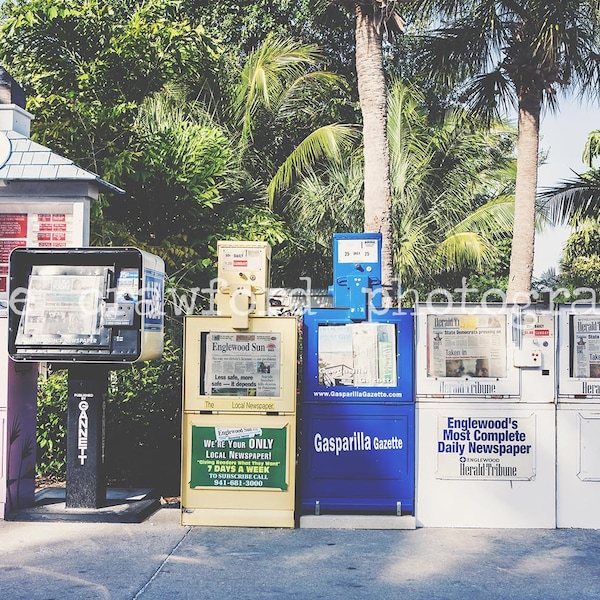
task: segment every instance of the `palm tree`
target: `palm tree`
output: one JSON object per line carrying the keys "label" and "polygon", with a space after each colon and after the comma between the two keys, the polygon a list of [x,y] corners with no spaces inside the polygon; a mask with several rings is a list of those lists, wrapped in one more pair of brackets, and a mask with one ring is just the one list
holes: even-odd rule
{"label": "palm tree", "polygon": [[449,111],[442,122],[431,125],[423,108],[425,100],[421,90],[397,81],[390,85],[388,137],[390,144],[392,182],[395,261],[403,288],[432,289],[439,274],[468,269],[480,270],[498,255],[495,241],[507,235],[512,226],[514,191],[510,183],[513,173],[510,153],[514,143],[514,130],[502,123],[495,123],[492,128],[485,128],[462,110]]}
{"label": "palm tree", "polygon": [[507,299],[511,302],[528,301],[533,267],[536,189],[537,185],[540,118],[542,107],[557,109],[557,93],[576,89],[582,94],[595,89],[600,81],[600,2],[596,0],[528,0],[517,2],[513,0],[488,1],[484,0],[433,0],[422,3],[438,8],[448,20],[426,38],[425,60],[432,76],[446,83],[460,82],[459,97],[469,108],[480,114],[495,115],[509,104],[517,105],[518,117],[517,163],[514,225]]}
{"label": "palm tree", "polygon": [[[250,54],[232,88],[232,101],[224,107],[222,121],[228,124],[232,137],[236,139],[237,153],[240,165],[253,165],[252,172],[257,174],[272,206],[298,176],[306,172],[316,161],[328,157],[338,158],[341,150],[354,142],[358,136],[355,126],[338,123],[323,123],[323,114],[334,96],[344,90],[345,82],[335,74],[318,68],[322,57],[316,46],[270,35]],[[288,135],[292,130],[296,137]]]}
{"label": "palm tree", "polygon": [[[514,145],[514,130],[500,123],[491,129],[480,127],[462,111],[452,111],[443,123],[432,125],[424,108],[424,96],[418,88],[394,81],[389,85],[387,134],[390,152],[395,264],[403,289],[416,288],[420,292],[437,287],[436,280],[443,273],[482,268],[495,258],[498,252],[496,240],[509,235],[512,227],[513,200],[511,183],[514,179],[512,152]],[[287,208],[296,238],[304,240],[310,251],[302,256],[300,248],[295,253],[304,262],[317,260],[316,255],[330,252],[331,233],[338,230],[359,231],[363,223],[362,184],[364,179],[363,156],[360,148],[337,159],[321,164],[321,168],[299,180]]]}
{"label": "palm tree", "polygon": [[382,236],[382,284],[384,289],[391,290],[394,280],[392,206],[390,183],[389,147],[386,135],[387,123],[387,99],[382,44],[384,33],[398,33],[404,30],[404,22],[396,10],[400,0],[333,0],[333,3],[344,6],[355,14],[356,69],[360,107],[362,115],[364,166],[364,232],[380,232]]}

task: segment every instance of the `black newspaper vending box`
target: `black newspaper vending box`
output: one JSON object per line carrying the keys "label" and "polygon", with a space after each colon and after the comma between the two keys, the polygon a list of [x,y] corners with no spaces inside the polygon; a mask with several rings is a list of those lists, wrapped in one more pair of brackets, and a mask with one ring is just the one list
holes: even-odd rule
{"label": "black newspaper vending box", "polygon": [[50,362],[68,369],[67,460],[66,508],[100,508],[106,501],[106,485],[104,469],[104,413],[108,382],[108,371],[122,365],[161,357],[163,348],[164,263],[159,257],[133,248],[17,248],[10,254],[9,267],[8,354],[15,361]]}
{"label": "black newspaper vending box", "polygon": [[9,271],[9,356],[16,361],[36,361],[102,363],[129,363],[160,357],[163,349],[163,318],[164,264],[161,258],[133,248],[122,248],[32,249],[19,247],[11,253]]}

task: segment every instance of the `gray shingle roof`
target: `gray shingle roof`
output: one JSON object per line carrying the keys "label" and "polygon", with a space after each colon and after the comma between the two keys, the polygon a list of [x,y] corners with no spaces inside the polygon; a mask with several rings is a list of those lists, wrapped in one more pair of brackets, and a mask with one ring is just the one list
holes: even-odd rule
{"label": "gray shingle roof", "polygon": [[61,156],[21,134],[13,130],[4,132],[0,132],[0,136],[6,135],[10,145],[10,152],[6,160],[0,167],[0,180],[10,181],[14,180],[41,181],[55,180],[59,181],[74,180],[95,182],[113,192],[124,194],[123,190],[103,180],[96,174],[79,167],[70,160]]}

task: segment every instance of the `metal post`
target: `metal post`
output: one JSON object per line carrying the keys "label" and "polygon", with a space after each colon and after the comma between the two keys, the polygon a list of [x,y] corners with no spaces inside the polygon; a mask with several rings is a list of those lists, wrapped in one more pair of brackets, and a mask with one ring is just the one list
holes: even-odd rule
{"label": "metal post", "polygon": [[103,365],[91,364],[69,366],[68,389],[67,448],[66,508],[88,508],[97,509],[106,503],[106,482],[104,468],[104,437],[105,403],[108,382],[106,369]]}

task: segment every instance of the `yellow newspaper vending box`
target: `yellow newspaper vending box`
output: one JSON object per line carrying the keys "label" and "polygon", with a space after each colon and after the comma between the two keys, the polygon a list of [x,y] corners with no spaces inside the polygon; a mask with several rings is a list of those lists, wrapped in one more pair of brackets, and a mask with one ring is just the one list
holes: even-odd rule
{"label": "yellow newspaper vending box", "polygon": [[[255,316],[257,303],[252,296],[257,293],[264,295],[268,273],[268,253],[265,248],[262,261],[254,252],[261,248],[251,244],[251,261],[245,253],[247,242],[239,242],[239,251],[228,242],[227,250],[218,257],[239,261],[232,273],[236,281],[223,282],[218,303],[219,313],[227,316],[191,316],[186,318],[184,347],[181,520],[183,525],[294,527],[296,442],[297,321],[295,317]],[[248,298],[248,302],[228,302],[233,294]]]}

